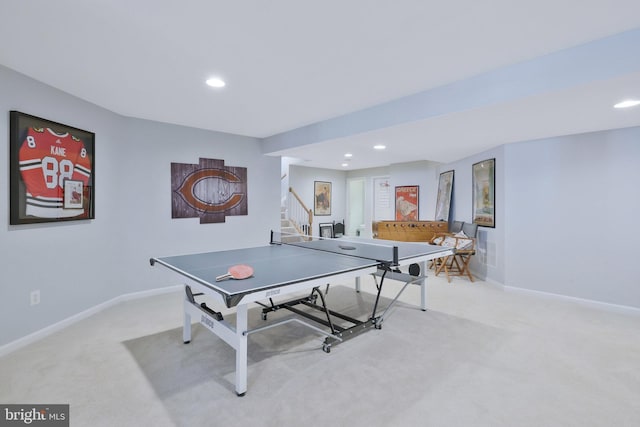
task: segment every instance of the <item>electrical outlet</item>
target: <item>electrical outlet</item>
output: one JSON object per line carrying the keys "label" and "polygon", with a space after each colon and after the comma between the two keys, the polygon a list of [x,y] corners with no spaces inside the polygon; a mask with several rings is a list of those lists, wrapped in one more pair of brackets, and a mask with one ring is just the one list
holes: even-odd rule
{"label": "electrical outlet", "polygon": [[35,290],[30,293],[30,304],[31,306],[36,305],[40,303],[40,292],[39,290]]}

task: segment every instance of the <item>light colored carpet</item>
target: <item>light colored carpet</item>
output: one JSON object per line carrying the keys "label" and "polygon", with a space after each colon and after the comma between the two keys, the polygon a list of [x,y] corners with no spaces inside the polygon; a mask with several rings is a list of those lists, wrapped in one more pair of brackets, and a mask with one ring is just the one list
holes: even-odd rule
{"label": "light colored carpet", "polygon": [[[640,316],[616,313],[565,301],[505,291],[490,284],[455,279],[453,283],[429,277],[428,312],[404,303],[394,309],[381,330],[373,330],[333,348],[329,355],[321,351],[323,336],[293,323],[250,335],[248,393],[241,398],[234,395],[234,351],[204,328],[196,324],[191,344],[181,343],[181,293],[169,294],[121,304],[0,359],[0,401],[4,403],[71,403],[71,426],[210,426],[327,426],[640,426]],[[374,295],[366,292],[356,294],[351,288],[335,286],[328,292],[331,306],[365,318]],[[418,304],[420,290],[413,286],[402,299],[407,303]],[[259,308],[250,310],[250,326],[262,325]],[[270,315],[269,320],[292,315],[283,311]],[[364,289],[372,291],[372,283],[365,282]]]}

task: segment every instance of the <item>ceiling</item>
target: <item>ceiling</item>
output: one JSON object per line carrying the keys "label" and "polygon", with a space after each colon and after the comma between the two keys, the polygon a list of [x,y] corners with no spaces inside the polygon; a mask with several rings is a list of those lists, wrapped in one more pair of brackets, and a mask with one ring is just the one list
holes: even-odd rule
{"label": "ceiling", "polygon": [[[636,0],[538,0],[534,1],[490,0],[413,1],[329,0],[317,2],[299,0],[241,1],[199,0],[56,0],[0,0],[1,30],[0,64],[121,115],[267,139],[315,123],[320,123],[477,76],[640,27],[640,3]],[[300,142],[276,153],[304,160],[304,165],[339,169],[345,151],[354,153],[348,169],[359,169],[417,160],[450,162],[508,142],[606,129],[640,125],[640,107],[625,111],[611,109],[612,104],[625,98],[640,97],[640,70],[607,76],[467,109],[454,109],[442,114],[336,137]],[[216,75],[226,80],[227,87],[215,90],[205,85],[205,79]],[[386,152],[376,152],[370,147],[379,141],[388,146]]]}

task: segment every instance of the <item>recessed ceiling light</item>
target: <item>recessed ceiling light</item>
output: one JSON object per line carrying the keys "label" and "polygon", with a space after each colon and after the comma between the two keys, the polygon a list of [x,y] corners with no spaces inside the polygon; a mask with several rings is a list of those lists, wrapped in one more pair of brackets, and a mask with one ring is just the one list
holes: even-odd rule
{"label": "recessed ceiling light", "polygon": [[349,165],[349,163],[345,162],[343,162],[342,165],[342,167],[348,167]]}
{"label": "recessed ceiling light", "polygon": [[625,100],[614,105],[614,108],[627,108],[635,106],[640,105],[640,100]]}
{"label": "recessed ceiling light", "polygon": [[212,87],[217,88],[221,88],[225,86],[226,84],[222,79],[218,78],[211,78],[206,81],[206,84]]}
{"label": "recessed ceiling light", "polygon": [[377,144],[379,145],[375,145],[373,148],[377,150],[382,150],[386,149],[386,146],[381,144]]}
{"label": "recessed ceiling light", "polygon": [[640,105],[640,100],[629,99],[618,103],[614,105],[614,108],[626,108],[633,107],[639,105]]}
{"label": "recessed ceiling light", "polygon": [[350,158],[354,155],[351,153],[347,153],[343,156],[346,158]]}

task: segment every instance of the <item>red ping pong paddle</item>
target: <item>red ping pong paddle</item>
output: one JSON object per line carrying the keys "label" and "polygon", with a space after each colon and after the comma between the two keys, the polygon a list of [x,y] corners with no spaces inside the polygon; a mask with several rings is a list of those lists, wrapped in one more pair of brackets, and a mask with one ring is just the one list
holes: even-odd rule
{"label": "red ping pong paddle", "polygon": [[220,276],[216,277],[216,282],[232,278],[235,279],[245,279],[252,276],[254,272],[253,267],[246,265],[235,265],[230,267],[227,274],[224,274]]}

